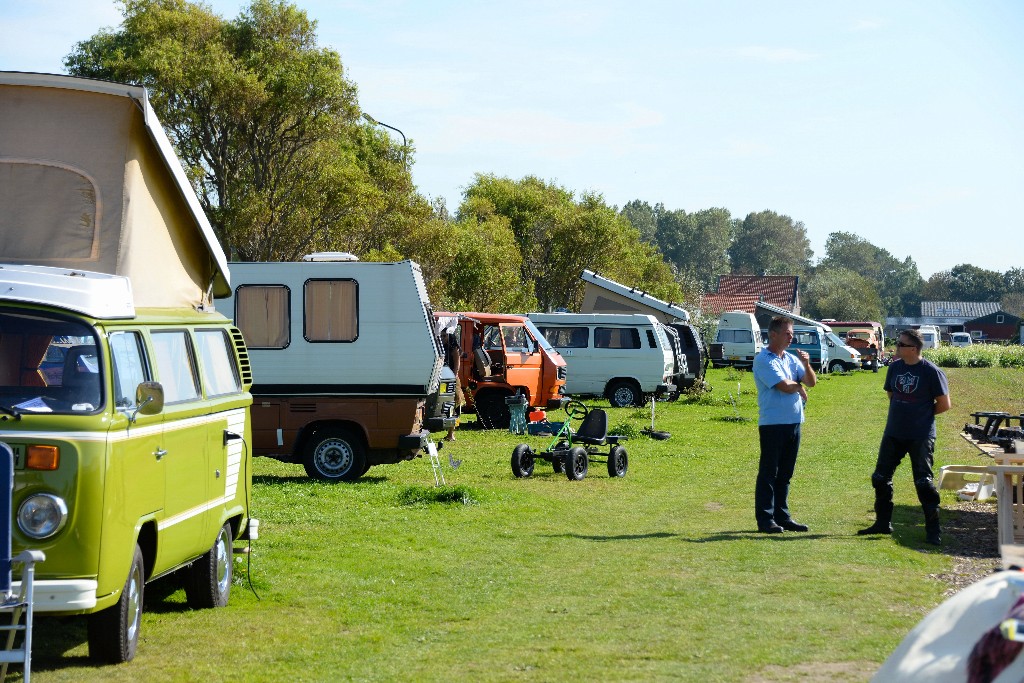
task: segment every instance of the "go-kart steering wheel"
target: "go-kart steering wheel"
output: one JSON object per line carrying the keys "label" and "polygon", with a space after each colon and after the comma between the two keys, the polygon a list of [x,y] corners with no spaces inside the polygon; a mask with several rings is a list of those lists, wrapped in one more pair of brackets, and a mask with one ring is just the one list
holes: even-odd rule
{"label": "go-kart steering wheel", "polygon": [[589,408],[579,401],[575,400],[571,400],[564,407],[565,411],[570,418],[581,419],[585,417],[589,412]]}

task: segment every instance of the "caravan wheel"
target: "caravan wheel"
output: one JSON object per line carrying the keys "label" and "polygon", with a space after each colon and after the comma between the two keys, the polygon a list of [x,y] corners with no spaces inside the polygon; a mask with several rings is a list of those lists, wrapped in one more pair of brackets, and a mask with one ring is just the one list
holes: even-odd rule
{"label": "caravan wheel", "polygon": [[303,462],[307,475],[313,478],[325,481],[353,481],[365,473],[366,457],[362,441],[350,430],[342,428],[331,428],[317,431],[306,446]]}

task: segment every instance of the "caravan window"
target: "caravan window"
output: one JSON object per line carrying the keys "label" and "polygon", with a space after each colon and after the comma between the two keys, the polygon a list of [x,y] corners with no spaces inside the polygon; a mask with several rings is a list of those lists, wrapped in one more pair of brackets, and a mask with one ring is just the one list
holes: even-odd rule
{"label": "caravan window", "polygon": [[231,343],[226,331],[222,329],[214,330],[198,330],[195,335],[202,366],[202,376],[207,396],[216,396],[241,392],[241,385],[238,377],[236,365],[231,348]]}
{"label": "caravan window", "polygon": [[235,299],[235,324],[241,330],[247,346],[252,349],[286,348],[290,342],[290,292],[287,287],[276,285],[250,285],[237,287]]}
{"label": "caravan window", "polygon": [[191,344],[186,331],[173,331],[171,332],[154,332],[152,336],[159,382],[163,385],[166,404],[196,399],[200,396]]}
{"label": "caravan window", "polygon": [[595,348],[637,349],[641,348],[639,332],[636,328],[609,328],[597,327],[595,330]]}
{"label": "caravan window", "polygon": [[309,280],[305,284],[304,336],[308,342],[353,342],[358,336],[358,286],[355,280]]}
{"label": "caravan window", "polygon": [[587,348],[589,345],[590,328],[582,327],[549,328],[549,327],[539,328],[549,343],[556,348]]}

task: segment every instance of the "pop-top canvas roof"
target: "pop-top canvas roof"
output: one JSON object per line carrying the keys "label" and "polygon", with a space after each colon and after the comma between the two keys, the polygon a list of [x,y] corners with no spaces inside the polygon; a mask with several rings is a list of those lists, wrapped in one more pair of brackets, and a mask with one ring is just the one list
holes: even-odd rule
{"label": "pop-top canvas roof", "polygon": [[129,277],[137,307],[200,307],[212,285],[213,296],[230,296],[227,260],[171,146],[148,101],[145,88],[57,75],[0,72],[0,263],[55,266]]}

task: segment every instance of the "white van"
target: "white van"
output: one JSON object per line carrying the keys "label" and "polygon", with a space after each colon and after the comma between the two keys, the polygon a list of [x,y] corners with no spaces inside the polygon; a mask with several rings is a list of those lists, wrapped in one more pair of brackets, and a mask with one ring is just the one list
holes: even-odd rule
{"label": "white van", "polygon": [[940,346],[941,334],[937,326],[931,325],[921,325],[918,329],[924,342],[923,349],[928,349],[937,348]]}
{"label": "white van", "polygon": [[971,346],[973,342],[970,333],[966,332],[953,332],[950,336],[950,344],[955,347]]}
{"label": "white van", "polygon": [[861,355],[858,350],[850,346],[841,338],[826,327],[822,327],[825,331],[825,339],[829,349],[829,358],[827,367],[829,372],[846,371],[851,371],[862,367]]}
{"label": "white van", "polygon": [[709,347],[709,356],[714,367],[732,366],[752,368],[754,358],[764,347],[759,324],[753,314],[741,311],[729,311],[721,313],[715,340]]}
{"label": "white van", "polygon": [[613,407],[642,406],[651,395],[663,395],[676,391],[675,371],[676,359],[663,325],[650,315],[549,313],[529,313],[528,317],[562,356],[567,364],[566,392],[575,396],[586,395],[607,397]]}

